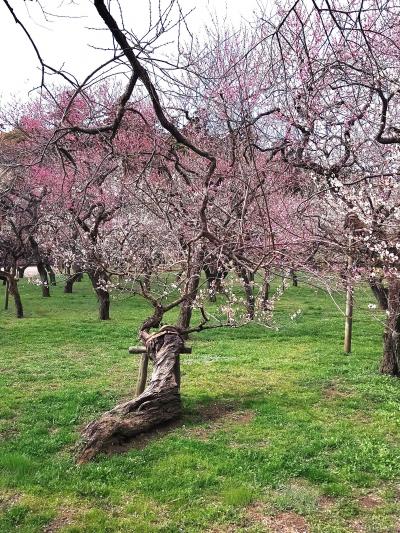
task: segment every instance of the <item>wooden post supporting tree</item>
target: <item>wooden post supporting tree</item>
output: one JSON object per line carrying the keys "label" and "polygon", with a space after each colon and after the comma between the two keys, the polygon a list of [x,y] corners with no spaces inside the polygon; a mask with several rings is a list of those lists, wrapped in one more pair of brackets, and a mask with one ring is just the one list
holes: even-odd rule
{"label": "wooden post supporting tree", "polygon": [[350,233],[348,247],[347,265],[346,288],[346,298],[345,321],[344,346],[344,352],[347,354],[351,354],[352,334],[353,316],[354,298],[353,291],[352,274],[351,270],[353,265],[352,252],[352,233]]}
{"label": "wooden post supporting tree", "polygon": [[115,443],[120,443],[137,435],[165,423],[181,417],[181,405],[179,381],[179,354],[185,351],[184,342],[180,330],[172,326],[164,326],[156,333],[152,335],[144,331],[141,332],[141,337],[146,346],[133,351],[146,351],[154,366],[150,382],[146,389],[136,398],[127,402],[120,404],[104,414],[97,420],[90,423],[83,431],[83,447],[79,457],[79,463],[88,461],[98,453]]}
{"label": "wooden post supporting tree", "polygon": [[[139,396],[144,390],[146,386],[147,381],[148,367],[149,358],[147,350],[144,346],[131,346],[128,351],[132,354],[141,354],[141,357],[139,365],[138,377],[136,390],[136,394]],[[184,346],[181,353],[191,353],[192,351],[191,347]],[[180,384],[180,378],[177,383]]]}

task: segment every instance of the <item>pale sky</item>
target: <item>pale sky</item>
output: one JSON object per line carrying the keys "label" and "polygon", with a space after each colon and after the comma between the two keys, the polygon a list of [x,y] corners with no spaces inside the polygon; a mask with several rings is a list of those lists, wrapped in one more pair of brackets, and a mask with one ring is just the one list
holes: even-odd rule
{"label": "pale sky", "polygon": [[[104,48],[109,47],[111,43],[109,33],[100,30],[103,26],[91,0],[41,0],[39,5],[36,1],[9,0],[15,12],[25,25],[34,39],[45,62],[56,68],[63,66],[81,80],[94,68],[104,61],[111,57],[111,53],[92,48],[93,46]],[[28,99],[28,91],[40,83],[40,73],[36,56],[21,27],[14,22],[4,3],[0,0],[0,104],[8,102],[14,96],[23,100]],[[181,6],[186,13],[194,8],[188,19],[188,23],[194,34],[201,32],[204,25],[210,22],[211,13],[216,13],[221,21],[224,17],[232,24],[237,25],[243,17],[250,20],[259,3],[265,6],[273,4],[273,0],[180,0]],[[133,29],[138,36],[144,35],[148,27],[149,0],[120,0],[126,28]],[[156,17],[156,8],[159,0],[152,0],[153,8],[153,17]],[[118,15],[117,4],[114,0],[114,15]],[[45,16],[39,6],[49,14]],[[168,0],[162,0],[162,5],[166,5]]]}

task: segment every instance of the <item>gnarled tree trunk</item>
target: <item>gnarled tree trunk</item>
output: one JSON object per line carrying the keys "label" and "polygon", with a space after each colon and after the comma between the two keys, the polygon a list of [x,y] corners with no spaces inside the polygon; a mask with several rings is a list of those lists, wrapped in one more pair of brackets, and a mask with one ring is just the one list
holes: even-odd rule
{"label": "gnarled tree trunk", "polygon": [[99,320],[109,320],[110,318],[109,307],[110,309],[110,295],[108,291],[104,289],[104,285],[108,280],[107,275],[102,272],[97,271],[93,272],[88,273],[92,283],[92,285],[96,293],[99,306]]}
{"label": "gnarled tree trunk", "polygon": [[49,297],[50,295],[49,282],[46,269],[40,253],[39,247],[35,239],[31,236],[29,240],[32,250],[33,255],[41,281],[42,291],[42,297]]}
{"label": "gnarled tree trunk", "polygon": [[13,298],[14,300],[17,318],[23,318],[24,315],[22,303],[18,287],[17,281],[14,275],[10,274],[7,278],[8,282],[8,288],[9,292]]}
{"label": "gnarled tree trunk", "polygon": [[200,249],[197,253],[196,259],[190,264],[187,274],[186,286],[184,291],[187,297],[182,303],[180,309],[180,313],[178,321],[178,325],[180,329],[184,330],[189,327],[192,315],[192,309],[197,293],[200,281],[201,272],[203,267],[204,252]]}
{"label": "gnarled tree trunk", "polygon": [[388,313],[384,336],[384,351],[380,369],[381,373],[397,376],[400,376],[400,346],[399,342],[400,328],[400,280],[396,279],[390,279],[388,285]]}
{"label": "gnarled tree trunk", "polygon": [[370,279],[369,284],[374,295],[379,304],[380,308],[383,310],[388,310],[388,290],[383,284],[382,280],[378,279]]}
{"label": "gnarled tree trunk", "polygon": [[37,268],[41,281],[42,293],[42,297],[50,297],[50,293],[49,282],[46,269],[45,268],[43,262],[39,260],[37,263]]}
{"label": "gnarled tree trunk", "polygon": [[64,293],[71,294],[73,291],[73,285],[77,280],[78,282],[81,275],[80,273],[75,273],[73,274],[68,276],[65,282],[64,289]]}
{"label": "gnarled tree trunk", "polygon": [[181,402],[179,388],[179,355],[184,347],[184,341],[178,330],[171,326],[164,326],[158,333],[151,335],[145,334],[147,338],[145,340],[148,357],[152,360],[154,365],[151,380],[147,388],[137,398],[116,406],[112,410],[105,413],[97,420],[92,422],[84,429],[82,436],[84,444],[78,460],[80,463],[88,461],[98,453],[105,450],[112,444],[122,442],[164,423],[178,418],[181,414]]}

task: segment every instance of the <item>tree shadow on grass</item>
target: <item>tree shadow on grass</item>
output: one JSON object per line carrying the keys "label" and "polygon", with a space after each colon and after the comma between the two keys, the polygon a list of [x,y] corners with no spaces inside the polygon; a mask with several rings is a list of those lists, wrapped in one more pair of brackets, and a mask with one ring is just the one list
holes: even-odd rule
{"label": "tree shadow on grass", "polygon": [[224,421],[230,421],[238,423],[247,423],[253,418],[254,413],[244,405],[249,398],[243,397],[238,400],[227,398],[213,399],[209,398],[205,401],[195,406],[184,407],[182,416],[178,419],[164,423],[155,428],[131,438],[112,442],[101,452],[107,455],[119,454],[124,453],[132,449],[144,449],[154,441],[158,440],[180,428],[187,428],[191,431],[195,437],[199,435],[199,429],[204,437],[209,431],[210,435],[214,429],[208,425],[217,424],[216,429],[220,428]]}

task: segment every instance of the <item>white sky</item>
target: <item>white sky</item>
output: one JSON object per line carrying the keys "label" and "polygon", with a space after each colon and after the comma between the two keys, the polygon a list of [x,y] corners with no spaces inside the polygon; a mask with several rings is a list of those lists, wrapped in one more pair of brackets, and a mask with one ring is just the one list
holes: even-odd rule
{"label": "white sky", "polygon": [[[95,9],[92,0],[41,0],[40,4],[43,10],[58,16],[45,17],[36,1],[9,0],[17,16],[23,21],[36,43],[45,62],[56,68],[63,66],[81,81],[89,72],[103,61],[111,57],[111,53],[93,49],[89,46],[110,47],[109,32],[92,30],[88,28],[103,28],[102,22]],[[4,104],[14,96],[24,100],[28,98],[28,92],[40,83],[40,72],[34,51],[21,27],[14,22],[4,3],[0,0],[0,104]],[[227,21],[235,25],[239,23],[242,17],[250,19],[258,4],[272,4],[274,0],[180,0],[180,5],[186,13],[193,7],[195,11],[189,15],[188,23],[194,34],[200,32],[203,26],[210,21],[210,13],[215,12],[220,20],[226,17]],[[148,27],[149,0],[120,0],[126,28],[133,29],[138,36],[145,33]],[[158,0],[152,0],[153,12],[158,4]],[[117,16],[117,4],[114,0],[114,12]],[[167,0],[160,0],[164,6]]]}

